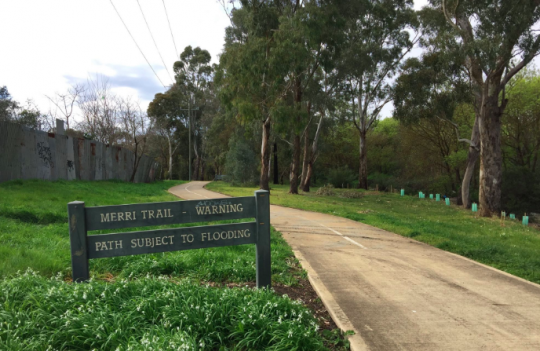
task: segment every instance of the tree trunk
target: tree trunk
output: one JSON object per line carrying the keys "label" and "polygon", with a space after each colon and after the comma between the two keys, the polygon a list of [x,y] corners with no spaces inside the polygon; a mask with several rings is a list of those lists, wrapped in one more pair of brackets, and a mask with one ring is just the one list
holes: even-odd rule
{"label": "tree trunk", "polygon": [[302,190],[305,192],[309,192],[310,190],[311,177],[313,176],[313,160],[310,160],[308,163],[307,168],[307,172],[304,184]]}
{"label": "tree trunk", "polygon": [[314,176],[313,170],[313,166],[317,158],[318,154],[318,141],[320,134],[323,120],[324,116],[324,110],[321,110],[321,115],[317,127],[311,148],[310,150],[308,145],[307,147],[309,151],[307,155],[308,157],[307,169],[302,190],[309,193],[310,189],[311,177]]}
{"label": "tree trunk", "polygon": [[274,142],[274,177],[273,181],[275,185],[278,184],[279,180],[278,165],[277,144],[277,142]]}
{"label": "tree trunk", "polygon": [[290,183],[290,187],[289,194],[298,194],[298,181],[300,161],[300,135],[295,133],[293,141],[293,158],[291,168]]}
{"label": "tree trunk", "polygon": [[[461,182],[461,177],[459,167],[455,167],[454,169],[456,180],[456,184],[458,184],[458,186]],[[457,205],[461,206],[463,203],[461,193],[461,191],[458,191],[456,195],[457,197]]]}
{"label": "tree trunk", "polygon": [[471,136],[471,141],[472,145],[469,146],[468,157],[467,162],[467,166],[463,177],[461,191],[461,195],[463,206],[466,209],[471,207],[470,192],[471,179],[472,179],[475,169],[476,163],[478,159],[480,152],[479,147],[480,143],[479,126],[479,117],[477,116],[475,120]]}
{"label": "tree trunk", "polygon": [[268,170],[267,168],[269,164],[270,154],[269,142],[270,130],[270,120],[268,117],[263,123],[263,128],[261,150],[261,162],[260,185],[260,189],[265,190],[269,190],[269,185]]}
{"label": "tree trunk", "polygon": [[197,154],[194,160],[193,159],[194,165],[192,165],[193,169],[192,174],[192,180],[199,180],[199,173],[200,159],[198,155]]}
{"label": "tree trunk", "polygon": [[173,162],[172,147],[171,143],[170,138],[166,138],[168,139],[169,151],[169,171],[168,176],[169,180],[172,180],[172,168]]}
{"label": "tree trunk", "polygon": [[134,160],[132,173],[130,177],[130,182],[133,183],[134,181],[135,175],[137,171],[140,159],[140,157],[138,157],[138,144],[136,143],[135,145]]}
{"label": "tree trunk", "polygon": [[360,131],[359,155],[360,166],[359,167],[359,178],[358,189],[363,188],[367,190],[368,189],[367,172],[367,163],[366,132],[364,131]]}
{"label": "tree trunk", "polygon": [[479,215],[483,217],[488,217],[499,214],[501,209],[501,193],[502,171],[501,129],[501,117],[504,106],[499,107],[498,94],[497,95],[488,97],[484,100],[483,112],[479,122],[481,147],[480,154],[481,159],[480,166],[480,173],[479,202],[480,204]]}
{"label": "tree trunk", "polygon": [[302,173],[300,185],[300,189],[305,192],[309,192],[309,184],[306,188],[307,172],[308,164],[309,164],[311,157],[311,153],[307,131],[307,127],[305,131],[304,142],[303,162],[302,167]]}

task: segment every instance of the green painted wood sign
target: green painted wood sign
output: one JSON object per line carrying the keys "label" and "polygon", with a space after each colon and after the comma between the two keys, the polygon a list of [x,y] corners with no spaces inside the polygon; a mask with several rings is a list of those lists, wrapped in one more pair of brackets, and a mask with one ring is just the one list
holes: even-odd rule
{"label": "green painted wood sign", "polygon": [[[68,203],[68,210],[73,282],[82,282],[89,279],[89,259],[123,256],[236,245],[256,244],[256,275],[257,287],[271,287],[270,238],[270,208],[268,191],[258,190],[253,197],[245,197],[154,203],[91,207],[86,208],[84,202],[77,201]],[[162,225],[238,219],[255,217],[255,221],[241,223],[130,232],[95,235],[88,235],[87,231]]]}

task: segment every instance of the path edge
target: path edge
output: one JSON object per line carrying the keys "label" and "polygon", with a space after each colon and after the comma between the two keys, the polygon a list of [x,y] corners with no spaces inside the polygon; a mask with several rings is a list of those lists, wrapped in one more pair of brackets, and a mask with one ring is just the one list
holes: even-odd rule
{"label": "path edge", "polygon": [[[293,253],[300,263],[303,269],[306,270],[308,277],[310,283],[338,328],[345,332],[351,330],[356,334],[347,337],[349,341],[351,351],[368,351],[369,349],[367,345],[361,336],[358,330],[356,330],[343,310],[338,305],[333,296],[322,282],[318,275],[302,254],[301,252],[291,247]],[[179,196],[170,191],[171,188],[166,191],[180,199]],[[230,197],[230,195],[217,192],[212,190],[212,192],[218,193]],[[206,184],[202,187],[209,192],[210,190],[206,189]]]}
{"label": "path edge", "polygon": [[356,334],[348,336],[351,351],[368,351],[369,349],[367,345],[361,336],[358,330],[356,330],[343,310],[338,305],[333,296],[322,282],[319,276],[304,257],[300,251],[293,249],[293,253],[300,263],[303,269],[307,271],[308,279],[314,290],[320,298],[331,317],[338,327],[345,332],[351,330]]}

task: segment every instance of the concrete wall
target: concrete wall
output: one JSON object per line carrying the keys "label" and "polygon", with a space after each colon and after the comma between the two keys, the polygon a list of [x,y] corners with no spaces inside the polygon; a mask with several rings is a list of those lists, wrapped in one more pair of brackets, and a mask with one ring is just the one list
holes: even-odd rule
{"label": "concrete wall", "polygon": [[[81,139],[74,139],[65,135],[36,131],[17,124],[6,122],[0,122],[0,182],[18,179],[71,180],[75,179],[88,180],[96,180],[117,179],[129,181],[133,171],[135,155],[130,151],[119,147],[111,147],[96,141]],[[135,182],[151,182],[155,180],[156,169],[159,165],[151,158],[145,155],[141,159],[135,177]],[[63,125],[56,129],[63,132]]]}

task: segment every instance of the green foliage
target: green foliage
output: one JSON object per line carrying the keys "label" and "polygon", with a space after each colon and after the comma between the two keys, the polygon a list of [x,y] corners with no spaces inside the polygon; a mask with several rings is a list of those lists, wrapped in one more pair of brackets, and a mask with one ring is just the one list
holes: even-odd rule
{"label": "green foliage", "polygon": [[[163,277],[132,280],[118,280],[109,283],[93,281],[85,284],[66,283],[59,278],[48,279],[30,271],[24,274],[0,281],[0,349],[11,350],[79,349],[136,350],[174,349],[179,350],[224,350],[228,349],[253,350],[324,350],[323,341],[318,332],[318,323],[309,311],[298,302],[285,297],[280,297],[268,290],[257,290],[246,288],[213,288],[191,283],[187,281],[175,282]],[[340,343],[340,338],[331,338],[333,343]]]}
{"label": "green foliage", "polygon": [[[338,197],[345,189],[335,189],[336,196],[323,197],[315,196],[305,193],[301,196],[290,195],[286,186],[273,185],[270,199],[271,204],[330,214],[361,222],[405,236],[415,237],[414,239],[469,258],[515,275],[533,282],[540,283],[540,236],[536,228],[522,226],[520,222],[507,220],[503,228],[497,218],[478,218],[470,211],[454,206],[447,206],[443,201],[437,202],[426,199],[418,199],[418,195],[401,197],[397,194],[367,192],[361,199],[351,199]],[[233,187],[221,181],[208,184],[208,189],[235,196],[245,196],[253,192],[253,188]]]}
{"label": "green foliage", "polygon": [[346,166],[343,166],[332,169],[329,169],[327,177],[327,181],[331,184],[336,188],[346,188],[351,186],[351,185],[357,177],[355,173]]}
{"label": "green foliage", "polygon": [[512,167],[503,172],[502,202],[503,208],[508,213],[513,211],[516,215],[520,216],[528,212],[540,212],[540,173],[533,173],[530,169],[523,167]]}
{"label": "green foliage", "polygon": [[31,129],[48,131],[48,127],[46,121],[46,116],[41,113],[30,99],[23,107],[17,101],[13,100],[6,86],[0,86],[0,122],[5,121],[17,123],[22,125]]}
{"label": "green foliage", "polygon": [[379,190],[390,190],[391,185],[395,189],[399,188],[403,181],[400,179],[388,174],[373,172],[368,176],[368,180],[372,187],[378,186]]}
{"label": "green foliage", "polygon": [[6,86],[0,86],[0,121],[8,121],[12,120],[15,115],[15,111],[19,108],[19,104],[16,101],[12,100],[11,94],[9,92]]}
{"label": "green foliage", "polygon": [[230,141],[231,146],[227,154],[225,167],[227,175],[227,180],[232,182],[234,184],[249,184],[254,185],[257,181],[257,176],[258,160],[252,147],[241,137],[233,137]]}
{"label": "green foliage", "polygon": [[350,343],[347,338],[347,336],[356,334],[351,330],[344,332],[338,329],[333,329],[335,330],[325,330],[323,331],[323,335],[327,340],[328,343],[337,348],[342,347],[346,349],[347,351],[350,347]]}

